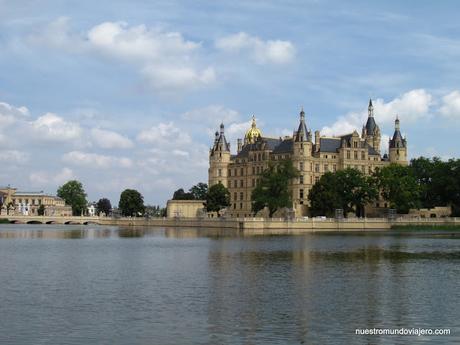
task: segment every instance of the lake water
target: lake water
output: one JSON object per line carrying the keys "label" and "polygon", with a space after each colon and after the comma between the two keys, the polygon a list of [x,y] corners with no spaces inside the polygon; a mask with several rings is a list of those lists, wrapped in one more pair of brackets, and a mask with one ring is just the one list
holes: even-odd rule
{"label": "lake water", "polygon": [[[0,344],[304,344],[460,344],[460,241],[458,235],[433,235],[422,233],[415,235],[367,234],[311,234],[303,236],[243,237],[210,233],[198,236],[195,230],[131,229],[98,226],[0,225]],[[450,328],[451,336],[375,336],[355,335],[355,329],[374,328]]]}

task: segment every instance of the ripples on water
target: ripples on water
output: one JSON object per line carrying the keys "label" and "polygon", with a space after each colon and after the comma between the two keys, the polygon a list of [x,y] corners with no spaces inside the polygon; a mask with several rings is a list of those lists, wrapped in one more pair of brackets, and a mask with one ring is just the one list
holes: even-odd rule
{"label": "ripples on water", "polygon": [[[460,252],[458,236],[449,234],[392,235],[386,234],[354,235],[332,234],[313,234],[301,236],[243,237],[228,231],[211,231],[83,226],[27,225],[0,225],[0,344],[404,344],[425,343],[446,344],[459,343],[460,320],[458,284],[460,275]],[[355,328],[420,328],[450,328],[452,335],[433,337],[356,336]]]}

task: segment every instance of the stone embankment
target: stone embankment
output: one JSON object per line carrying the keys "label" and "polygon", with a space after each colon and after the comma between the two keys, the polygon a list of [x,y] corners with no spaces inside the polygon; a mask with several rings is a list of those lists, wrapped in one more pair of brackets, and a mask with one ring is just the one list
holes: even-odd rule
{"label": "stone embankment", "polygon": [[139,226],[173,228],[179,229],[184,228],[231,230],[246,234],[296,234],[308,232],[333,231],[376,231],[389,230],[393,226],[412,226],[416,227],[425,226],[429,227],[436,226],[460,226],[460,218],[427,218],[411,219],[401,218],[393,220],[382,218],[355,218],[338,220],[334,219],[314,218],[304,218],[291,220],[279,219],[249,218],[155,218],[121,218],[99,217],[50,217],[12,216],[8,218],[11,223],[32,224],[95,224],[111,226]]}

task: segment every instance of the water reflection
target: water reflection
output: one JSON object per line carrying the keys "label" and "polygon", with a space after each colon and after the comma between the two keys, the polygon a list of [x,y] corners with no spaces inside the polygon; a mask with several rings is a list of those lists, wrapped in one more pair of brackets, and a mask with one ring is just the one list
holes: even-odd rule
{"label": "water reflection", "polygon": [[[460,250],[456,238],[421,235],[391,236],[387,234],[356,235],[330,234],[312,234],[300,236],[244,237],[240,234],[222,230],[127,228],[96,226],[7,225],[0,227],[0,261],[4,263],[0,272],[0,297],[2,309],[0,316],[0,343],[47,343],[52,338],[54,343],[79,344],[97,343],[114,344],[174,344],[182,342],[201,344],[382,344],[432,343],[445,344],[459,342],[460,320],[458,285]],[[447,327],[452,329],[452,337],[355,337],[355,328]]]}

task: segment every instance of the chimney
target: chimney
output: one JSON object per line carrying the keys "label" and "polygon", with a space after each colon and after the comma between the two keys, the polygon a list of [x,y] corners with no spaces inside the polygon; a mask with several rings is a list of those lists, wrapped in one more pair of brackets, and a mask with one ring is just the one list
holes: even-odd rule
{"label": "chimney", "polygon": [[242,149],[242,139],[237,139],[237,153],[239,153]]}

